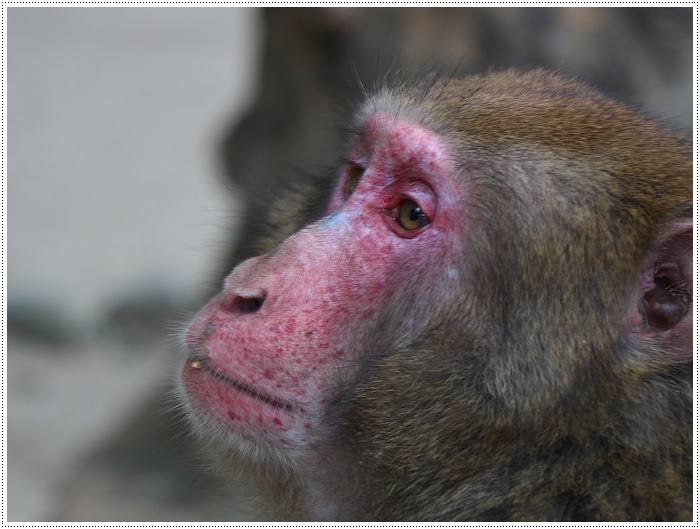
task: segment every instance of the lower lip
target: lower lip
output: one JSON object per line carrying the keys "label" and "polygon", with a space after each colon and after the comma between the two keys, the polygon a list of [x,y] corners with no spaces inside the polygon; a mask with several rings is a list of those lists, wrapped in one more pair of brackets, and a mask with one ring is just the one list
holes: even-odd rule
{"label": "lower lip", "polygon": [[261,394],[214,368],[207,357],[197,356],[192,358],[188,359],[186,369],[208,373],[211,377],[256,400],[261,401],[275,408],[289,412],[299,409],[295,404],[280,400],[275,399]]}
{"label": "lower lip", "polygon": [[299,419],[299,413],[305,411],[297,405],[267,397],[237,382],[214,368],[206,359],[199,357],[189,358],[183,368],[182,378],[186,391],[196,408],[216,419],[226,427],[256,439],[267,438],[279,440]]}

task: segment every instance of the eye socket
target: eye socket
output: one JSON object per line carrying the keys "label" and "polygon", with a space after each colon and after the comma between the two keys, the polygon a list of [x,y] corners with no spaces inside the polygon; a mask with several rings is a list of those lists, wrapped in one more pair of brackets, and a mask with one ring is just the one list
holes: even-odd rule
{"label": "eye socket", "polygon": [[410,231],[419,229],[429,224],[430,222],[420,206],[415,202],[411,200],[406,200],[399,206],[398,211],[397,220],[401,227]]}
{"label": "eye socket", "polygon": [[359,166],[354,166],[350,171],[348,179],[348,195],[350,195],[354,192],[358,185],[363,175],[364,175],[365,169]]}

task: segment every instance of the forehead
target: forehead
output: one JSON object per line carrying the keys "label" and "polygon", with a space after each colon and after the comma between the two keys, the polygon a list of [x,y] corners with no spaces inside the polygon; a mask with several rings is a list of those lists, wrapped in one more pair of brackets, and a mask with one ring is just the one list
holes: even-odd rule
{"label": "forehead", "polygon": [[523,75],[512,72],[505,72],[459,79],[446,79],[426,86],[402,87],[379,94],[366,108],[365,117],[374,110],[382,110],[408,119],[442,134],[457,134],[463,137],[477,138],[482,142],[500,144],[517,142],[584,151],[617,143],[624,137],[630,139],[630,128],[650,129],[647,122],[630,109],[611,100],[584,85],[566,78],[540,71]]}
{"label": "forehead", "polygon": [[507,152],[544,152],[585,163],[595,172],[603,172],[612,185],[632,188],[635,193],[644,195],[663,184],[665,194],[690,201],[692,162],[690,143],[685,135],[670,129],[659,122],[648,118],[631,107],[621,104],[577,81],[541,70],[523,73],[513,71],[499,72],[459,79],[447,79],[410,86],[402,85],[379,92],[365,104],[358,116],[362,124],[378,113],[397,116],[434,132],[449,141],[458,153],[475,145],[484,146],[497,155]]}
{"label": "forehead", "polygon": [[364,124],[360,137],[354,149],[361,159],[363,152],[375,152],[379,154],[384,154],[391,159],[395,165],[411,164],[416,165],[425,165],[424,170],[429,172],[439,166],[444,166],[452,162],[450,150],[439,134],[412,121],[384,112],[379,111],[369,117]]}

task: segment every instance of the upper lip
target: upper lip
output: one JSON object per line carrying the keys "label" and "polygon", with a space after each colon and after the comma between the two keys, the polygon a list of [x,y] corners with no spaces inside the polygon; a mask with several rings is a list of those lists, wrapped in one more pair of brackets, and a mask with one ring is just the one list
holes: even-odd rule
{"label": "upper lip", "polygon": [[198,368],[205,370],[215,378],[244,393],[277,408],[290,412],[295,411],[303,411],[297,404],[284,400],[271,397],[253,389],[219,371],[212,365],[211,358],[206,354],[198,352],[189,357],[188,362],[196,362],[199,364]]}

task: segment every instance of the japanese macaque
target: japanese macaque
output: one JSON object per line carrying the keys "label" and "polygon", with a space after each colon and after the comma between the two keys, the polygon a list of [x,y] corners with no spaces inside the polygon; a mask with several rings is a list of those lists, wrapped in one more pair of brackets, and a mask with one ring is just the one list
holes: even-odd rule
{"label": "japanese macaque", "polygon": [[508,71],[457,79],[438,79],[384,88],[369,96],[355,114],[343,164],[332,179],[270,205],[270,218],[283,240],[267,237],[263,255],[244,261],[229,274],[220,293],[197,316],[186,334],[187,355],[180,389],[194,429],[218,451],[221,469],[243,470],[260,491],[262,518],[282,520],[445,521],[674,521],[692,520],[692,156],[687,137],[569,78],[537,70],[524,73]]}

